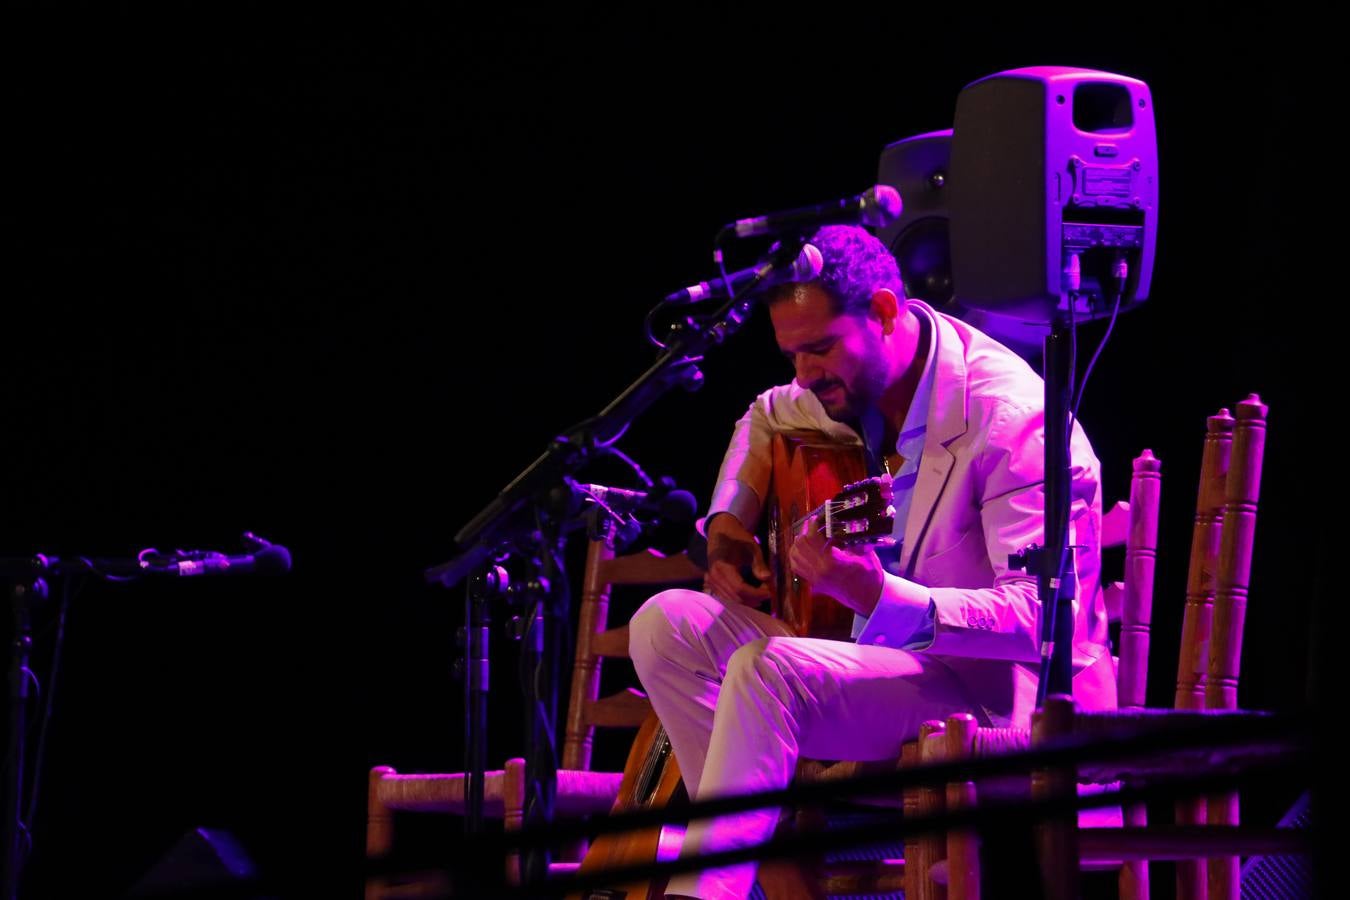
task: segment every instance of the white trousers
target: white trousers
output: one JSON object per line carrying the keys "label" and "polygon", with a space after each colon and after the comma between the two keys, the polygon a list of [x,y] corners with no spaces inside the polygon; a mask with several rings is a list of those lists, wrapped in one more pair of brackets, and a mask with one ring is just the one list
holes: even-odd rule
{"label": "white trousers", "polygon": [[[953,675],[943,666],[919,654],[884,647],[791,636],[782,622],[747,606],[728,606],[701,592],[673,589],[654,596],[637,611],[630,625],[630,653],[641,681],[668,735],[690,795],[694,800],[785,788],[790,782],[799,756],[824,760],[872,760],[897,758],[903,743],[916,737],[921,723],[967,709]],[[749,846],[770,839],[776,827],[780,810],[766,809],[691,823],[680,855],[685,856]],[[679,876],[671,881],[668,892],[715,900],[742,900],[752,889],[756,866],[747,864]]]}

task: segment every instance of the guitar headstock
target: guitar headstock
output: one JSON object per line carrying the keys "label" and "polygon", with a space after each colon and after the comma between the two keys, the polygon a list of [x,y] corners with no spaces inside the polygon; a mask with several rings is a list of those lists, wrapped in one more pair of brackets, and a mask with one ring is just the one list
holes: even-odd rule
{"label": "guitar headstock", "polygon": [[881,543],[892,538],[896,513],[893,502],[892,478],[888,475],[882,475],[847,484],[826,506],[826,511],[821,517],[824,537],[843,545],[866,543]]}

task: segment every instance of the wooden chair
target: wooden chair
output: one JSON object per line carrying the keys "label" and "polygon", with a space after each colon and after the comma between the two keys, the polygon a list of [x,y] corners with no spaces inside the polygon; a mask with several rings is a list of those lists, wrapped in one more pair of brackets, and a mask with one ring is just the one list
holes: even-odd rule
{"label": "wooden chair", "polygon": [[[618,556],[606,541],[592,541],[588,548],[557,795],[557,812],[563,817],[609,812],[617,794],[622,773],[589,771],[596,727],[638,727],[650,712],[650,703],[633,688],[602,698],[598,696],[603,658],[628,657],[628,625],[608,628],[609,601],[613,586],[675,584],[702,580],[704,570],[685,554],[665,557],[649,552]],[[369,772],[366,858],[379,860],[393,851],[395,812],[464,813],[465,801],[465,774],[402,774],[387,766],[377,766]],[[885,894],[903,889],[906,869],[902,859],[877,862],[842,862],[820,867],[770,862],[761,867],[760,881],[769,900],[795,900],[812,897]],[[522,827],[526,765],[523,759],[510,759],[502,769],[485,773],[485,815],[502,818],[508,830]],[[374,878],[367,882],[366,900],[443,894],[448,885],[413,879],[402,881]],[[919,741],[906,745],[904,764],[913,765],[919,762]],[[830,769],[831,777],[846,777],[860,770],[853,763]],[[507,879],[517,883],[520,876],[518,859],[508,859]],[[573,847],[569,855],[578,861],[585,853],[585,844]],[[576,862],[553,864],[554,871],[564,871]],[[917,795],[905,798],[907,805],[917,801]]]}
{"label": "wooden chair", "polygon": [[[628,657],[628,626],[607,627],[611,588],[622,585],[657,585],[701,581],[704,570],[685,553],[668,557],[646,552],[616,557],[612,544],[596,539],[588,547],[557,795],[557,813],[562,818],[609,812],[619,791],[622,773],[589,771],[596,728],[637,728],[647,717],[651,707],[645,696],[630,688],[602,698],[599,694],[602,659]],[[465,807],[465,774],[405,774],[379,765],[369,772],[366,858],[381,859],[393,850],[395,812],[435,812],[462,815]],[[790,863],[770,862],[761,867],[760,881],[769,900],[795,900],[812,897],[885,894],[903,889],[905,868],[902,859],[874,863],[839,863],[824,867],[803,867]],[[502,818],[508,831],[523,825],[525,760],[511,758],[502,769],[485,773],[485,815]],[[407,880],[369,879],[366,900],[444,895],[449,885],[417,876]],[[518,884],[520,876],[518,859],[507,861],[507,881]],[[906,745],[907,765],[918,764],[918,741]],[[579,861],[587,849],[584,844],[572,847],[569,856]],[[563,872],[576,866],[577,862],[554,863],[550,870]],[[844,777],[858,770],[847,766],[832,770],[834,777]]]}
{"label": "wooden chair", "polygon": [[[1152,576],[1156,533],[1156,492],[1151,514],[1138,515],[1138,501],[1132,502],[1118,677],[1119,711],[1078,712],[1069,698],[1054,698],[1036,715],[1031,734],[985,735],[968,716],[951,717],[946,731],[962,731],[963,738],[950,744],[954,756],[972,756],[1047,743],[1065,735],[1121,735],[1204,715],[1203,710],[1235,710],[1240,651],[1264,443],[1266,407],[1254,394],[1238,405],[1236,420],[1225,410],[1208,420],[1189,568],[1175,705],[1171,712],[1145,709]],[[1261,832],[1185,836],[1165,825],[1149,828],[1142,808],[1125,810],[1124,828],[1076,828],[1062,820],[1043,829],[1041,851],[1048,895],[1075,896],[1079,869],[1121,865],[1121,898],[1147,900],[1149,889],[1147,862],[1151,860],[1177,861],[1177,896],[1186,900],[1237,900],[1238,888],[1237,858],[1228,855],[1204,861],[1224,847],[1274,851],[1292,844]],[[1033,779],[1033,793],[1044,795],[1070,789],[1075,782],[1108,783],[1131,775],[1115,765],[1040,774]],[[1178,824],[1238,824],[1237,797],[1225,794],[1207,802],[1178,804]],[[979,869],[948,866],[950,900],[968,900],[979,897]],[[948,837],[948,855],[968,861],[979,853],[972,835],[953,834]],[[1131,498],[1155,480],[1140,470],[1144,456],[1137,460]]]}
{"label": "wooden chair", "polygon": [[[651,551],[616,556],[612,538],[590,540],[584,572],[576,645],[557,786],[556,812],[561,818],[608,813],[618,793],[623,773],[590,771],[595,728],[638,728],[651,710],[643,694],[630,688],[605,697],[599,697],[602,659],[628,656],[628,626],[608,628],[608,613],[612,587],[619,585],[658,585],[701,581],[704,571],[684,553],[668,556]],[[395,812],[465,813],[465,773],[407,774],[379,765],[369,772],[366,855],[371,860],[386,857],[393,849]],[[525,791],[525,762],[521,759],[508,760],[503,769],[486,772],[484,788],[485,815],[503,819],[506,830],[519,829],[523,823]],[[404,881],[374,877],[367,882],[366,900],[425,895],[438,889],[422,880]],[[575,867],[586,850],[584,843],[570,847],[572,861],[551,866],[560,872]],[[519,882],[519,862],[513,857],[507,862],[507,882]]]}

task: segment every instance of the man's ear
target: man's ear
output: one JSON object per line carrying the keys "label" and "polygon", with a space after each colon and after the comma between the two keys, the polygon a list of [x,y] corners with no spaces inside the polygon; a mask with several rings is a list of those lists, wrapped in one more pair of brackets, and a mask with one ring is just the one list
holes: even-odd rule
{"label": "man's ear", "polygon": [[870,301],[870,314],[881,324],[883,335],[889,335],[894,332],[903,304],[894,292],[886,288],[882,288],[875,291]]}

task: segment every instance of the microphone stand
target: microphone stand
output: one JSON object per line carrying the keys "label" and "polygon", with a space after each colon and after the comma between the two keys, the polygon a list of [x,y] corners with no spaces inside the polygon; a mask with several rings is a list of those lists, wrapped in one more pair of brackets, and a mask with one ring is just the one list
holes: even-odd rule
{"label": "microphone stand", "polygon": [[465,813],[466,831],[471,834],[481,832],[484,803],[484,779],[482,775],[486,765],[486,730],[489,681],[490,600],[496,586],[495,572],[489,572],[467,581],[465,592],[465,627],[460,630],[465,713],[466,737],[476,738],[465,742],[465,770],[468,774],[465,789]]}
{"label": "microphone stand", "polygon": [[[48,596],[48,586],[43,576],[99,572],[92,561],[82,558],[63,560],[36,555],[30,557],[0,558],[0,578],[12,580],[10,606],[14,625],[8,674],[9,726],[3,784],[0,788],[0,846],[4,855],[0,860],[0,900],[17,900],[21,875],[26,863],[31,841],[27,826],[23,821],[23,805],[26,771],[30,689],[35,678],[30,668],[34,610]],[[130,560],[99,560],[103,574],[130,575],[139,565]]]}
{"label": "microphone stand", "polygon": [[[0,792],[0,900],[18,900],[19,883],[31,846],[30,825],[23,822],[23,804],[26,774],[29,688],[36,680],[30,668],[34,610],[49,595],[45,576],[92,575],[108,581],[129,581],[148,576],[220,573],[229,569],[183,568],[179,565],[200,562],[193,554],[187,557],[155,555],[154,559],[59,557],[40,555],[25,557],[0,557],[0,579],[11,581],[10,603],[14,626],[8,675],[9,725],[3,784]],[[289,569],[289,551],[248,534],[244,535],[255,548],[275,546],[284,554]]]}
{"label": "microphone stand", "polygon": [[1070,450],[1070,392],[1073,373],[1069,371],[1073,326],[1064,315],[1057,315],[1045,340],[1044,414],[1045,418],[1044,472],[1045,478],[1045,547],[1038,569],[1038,591],[1042,612],[1042,661],[1038,683],[1037,708],[1042,708],[1048,696],[1057,694],[1072,695],[1072,647],[1074,628],[1073,601],[1076,596],[1077,581],[1071,548],[1066,548],[1071,507]]}
{"label": "microphone stand", "polygon": [[[677,329],[654,363],[598,413],[562,433],[454,536],[455,556],[424,571],[426,582],[451,587],[506,552],[525,552],[538,572],[540,594],[527,622],[526,662],[532,675],[527,699],[525,827],[551,823],[555,812],[557,675],[561,659],[560,636],[567,623],[569,597],[558,544],[574,513],[551,492],[619,436],[653,403],[676,386],[692,391],[701,387],[704,377],[698,366],[704,354],[739,330],[753,309],[753,290],[773,273],[792,267],[806,241],[805,235],[783,241],[768,254],[756,277],[702,323],[691,320]],[[486,717],[466,714],[466,747],[485,747]],[[547,874],[547,850],[532,850],[524,859],[527,878]],[[467,788],[483,782],[484,752],[465,753],[473,768],[466,772]],[[465,635],[474,635],[473,604],[466,604]],[[465,824],[470,830],[481,829],[481,822]]]}
{"label": "microphone stand", "polygon": [[3,879],[0,883],[0,896],[5,900],[17,900],[20,874],[26,861],[26,829],[22,824],[22,802],[25,778],[27,708],[32,677],[29,662],[32,645],[32,612],[35,605],[47,597],[47,586],[42,578],[30,575],[16,580],[9,594],[14,626],[11,660],[8,673],[9,733],[6,756],[6,776],[3,787],[2,831],[3,837]]}
{"label": "microphone stand", "polygon": [[[526,691],[525,720],[525,789],[523,817],[526,826],[551,824],[556,809],[557,751],[556,731],[559,672],[564,652],[562,636],[569,623],[570,594],[561,562],[563,547],[560,522],[541,522],[532,567],[537,573],[538,589],[527,593],[526,637],[522,649]],[[547,878],[550,853],[545,848],[528,848],[522,858],[522,875],[525,882]]]}
{"label": "microphone stand", "polygon": [[1035,574],[1040,608],[1040,665],[1038,677],[1036,708],[1042,708],[1048,695],[1072,695],[1072,646],[1074,627],[1073,602],[1077,596],[1078,585],[1074,547],[1066,547],[1072,498],[1070,472],[1069,422],[1071,381],[1069,370],[1073,326],[1062,318],[1056,318],[1044,343],[1044,534],[1045,546],[1032,545],[1009,557],[1010,568]]}
{"label": "microphone stand", "polygon": [[1042,708],[1047,697],[1056,694],[1072,695],[1072,646],[1075,621],[1072,606],[1078,587],[1074,547],[1066,547],[1071,506],[1070,397],[1073,324],[1058,312],[1044,341],[1044,547],[1033,544],[1010,556],[1009,568],[1035,574],[1040,615],[1040,654],[1036,708]]}

